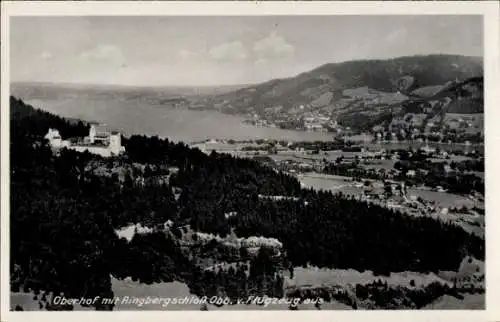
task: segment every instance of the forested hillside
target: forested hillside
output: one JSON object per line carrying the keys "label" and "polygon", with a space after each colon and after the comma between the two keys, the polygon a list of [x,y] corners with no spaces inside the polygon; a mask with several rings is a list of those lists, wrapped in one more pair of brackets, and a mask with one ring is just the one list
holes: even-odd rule
{"label": "forested hillside", "polygon": [[[282,240],[289,261],[295,266],[310,264],[325,267],[368,269],[383,274],[393,271],[431,271],[456,269],[465,255],[484,259],[484,240],[466,232],[459,227],[426,218],[413,218],[390,210],[326,192],[301,189],[297,179],[250,161],[214,153],[208,156],[181,143],[175,143],[155,137],[133,136],[123,140],[128,154],[116,160],[106,160],[90,154],[64,150],[56,157],[42,137],[50,127],[58,128],[63,136],[85,136],[87,132],[86,124],[70,122],[27,105],[11,97],[11,215],[11,284],[13,291],[20,286],[62,292],[73,297],[111,294],[110,275],[120,278],[130,276],[143,282],[182,280],[186,282],[196,294],[213,294],[220,291],[209,287],[217,277],[200,271],[179,247],[178,242],[172,235],[158,232],[147,235],[137,235],[129,242],[116,236],[115,230],[130,223],[138,223],[153,227],[172,219],[175,227],[189,223],[194,229],[226,235],[233,227],[239,236],[259,235]],[[179,169],[172,175],[169,183],[140,185],[133,174],[128,174],[123,182],[115,177],[100,176],[86,170],[90,161],[106,165],[140,163],[146,165],[165,164]],[[234,278],[222,283],[228,290],[233,288],[233,282],[268,284],[263,276],[271,277],[279,289],[280,278],[263,250],[253,263],[253,273],[248,277],[239,271],[232,272]],[[296,196],[296,201],[275,201],[259,198],[258,194]],[[179,199],[175,199],[172,188],[180,190]],[[236,216],[225,218],[226,212],[236,212]]]}
{"label": "forested hillside", "polygon": [[427,55],[425,56],[412,56],[383,60],[364,60],[325,64],[313,70],[285,79],[278,79],[248,87],[214,97],[213,101],[221,106],[220,108],[228,112],[237,113],[257,112],[261,113],[267,108],[279,106],[285,111],[300,105],[310,106],[314,108],[334,107],[336,103],[344,98],[343,91],[364,88],[385,93],[391,93],[400,92],[411,97],[414,91],[435,86],[442,86],[451,81],[463,81],[472,77],[478,77],[483,75],[482,59],[475,57],[470,57],[451,55]]}

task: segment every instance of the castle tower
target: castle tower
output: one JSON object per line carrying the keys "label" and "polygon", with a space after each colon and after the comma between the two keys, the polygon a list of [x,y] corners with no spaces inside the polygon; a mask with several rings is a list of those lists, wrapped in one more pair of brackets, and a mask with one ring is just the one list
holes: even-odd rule
{"label": "castle tower", "polygon": [[53,147],[60,147],[62,143],[62,139],[60,135],[58,130],[49,128],[49,130],[47,134],[46,133],[45,138],[49,140],[50,145]]}
{"label": "castle tower", "polygon": [[96,129],[95,124],[91,124],[91,126],[89,132],[89,139],[91,144],[94,144],[95,143]]}
{"label": "castle tower", "polygon": [[121,140],[121,134],[118,132],[111,132],[109,140],[109,148],[112,154],[116,154],[117,155],[122,151]]}

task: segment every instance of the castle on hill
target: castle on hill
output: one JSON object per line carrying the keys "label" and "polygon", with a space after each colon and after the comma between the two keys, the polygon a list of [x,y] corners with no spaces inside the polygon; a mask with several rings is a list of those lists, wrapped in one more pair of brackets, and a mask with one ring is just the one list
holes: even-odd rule
{"label": "castle on hill", "polygon": [[49,130],[45,137],[49,142],[50,146],[55,149],[66,148],[81,152],[89,151],[88,152],[106,157],[116,156],[125,152],[125,148],[121,144],[121,134],[115,130],[110,132],[97,124],[91,124],[89,131],[89,135],[83,138],[72,138],[65,140],[62,139],[57,129],[49,129]]}

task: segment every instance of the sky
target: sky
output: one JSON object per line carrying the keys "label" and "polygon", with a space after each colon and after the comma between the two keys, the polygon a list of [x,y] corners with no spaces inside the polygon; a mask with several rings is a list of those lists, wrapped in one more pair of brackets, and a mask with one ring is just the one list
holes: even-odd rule
{"label": "sky", "polygon": [[420,54],[457,54],[475,56],[483,56],[482,16],[338,16],[319,16],[178,16],[148,17],[144,16],[86,17],[10,17],[10,64],[11,82],[26,81],[62,83],[107,84],[141,86],[201,86],[251,84],[278,78],[294,76],[327,63],[374,58],[380,59]]}

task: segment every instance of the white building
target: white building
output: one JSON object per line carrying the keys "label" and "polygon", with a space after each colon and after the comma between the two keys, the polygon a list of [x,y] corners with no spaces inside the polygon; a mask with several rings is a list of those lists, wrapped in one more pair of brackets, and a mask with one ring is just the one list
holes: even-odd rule
{"label": "white building", "polygon": [[67,140],[62,140],[58,130],[54,129],[49,129],[48,133],[45,135],[45,139],[49,140],[51,147],[55,148],[59,148],[66,147],[70,146],[70,142]]}
{"label": "white building", "polygon": [[406,174],[406,176],[411,177],[415,177],[416,175],[416,171],[414,170],[408,170]]}
{"label": "white building", "polygon": [[65,147],[79,152],[83,152],[87,151],[94,154],[100,155],[104,157],[108,157],[120,155],[121,153],[125,152],[125,148],[121,144],[121,134],[115,131],[109,132],[104,130],[98,131],[98,128],[96,124],[91,124],[89,135],[81,140],[77,140],[75,144],[68,140],[62,140],[58,130],[50,128],[45,138],[49,140],[51,147],[56,149]]}
{"label": "white building", "polygon": [[115,230],[115,234],[120,238],[124,238],[128,241],[130,242],[133,238],[135,234],[148,234],[153,232],[153,229],[149,228],[150,227],[143,226],[139,223],[137,224],[132,224],[130,225],[117,230]]}
{"label": "white building", "polygon": [[436,152],[436,149],[432,147],[430,147],[427,143],[425,146],[420,148],[420,150],[428,154],[431,154]]}

